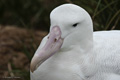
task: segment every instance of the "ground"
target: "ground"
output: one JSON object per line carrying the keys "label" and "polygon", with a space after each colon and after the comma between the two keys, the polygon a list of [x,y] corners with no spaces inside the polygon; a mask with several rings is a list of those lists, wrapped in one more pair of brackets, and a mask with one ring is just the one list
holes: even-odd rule
{"label": "ground", "polygon": [[27,29],[19,28],[15,26],[0,26],[0,80],[2,79],[7,80],[9,78],[11,78],[11,80],[16,80],[16,78],[18,78],[17,80],[19,79],[19,80],[23,79],[21,80],[29,80],[29,76],[30,64],[31,59],[35,51],[40,43],[42,39],[47,33],[46,31],[36,31],[31,29]]}

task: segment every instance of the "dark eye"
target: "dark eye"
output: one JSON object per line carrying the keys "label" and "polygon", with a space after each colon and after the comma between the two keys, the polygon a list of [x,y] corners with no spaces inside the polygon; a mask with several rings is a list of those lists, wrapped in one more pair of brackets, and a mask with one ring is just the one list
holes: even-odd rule
{"label": "dark eye", "polygon": [[79,24],[77,23],[76,23],[71,26],[75,27]]}

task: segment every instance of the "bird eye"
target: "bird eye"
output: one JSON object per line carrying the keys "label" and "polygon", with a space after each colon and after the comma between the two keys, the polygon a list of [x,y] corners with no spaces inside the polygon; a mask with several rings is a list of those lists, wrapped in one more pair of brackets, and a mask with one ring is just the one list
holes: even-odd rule
{"label": "bird eye", "polygon": [[76,23],[71,26],[75,27],[79,24],[77,23]]}

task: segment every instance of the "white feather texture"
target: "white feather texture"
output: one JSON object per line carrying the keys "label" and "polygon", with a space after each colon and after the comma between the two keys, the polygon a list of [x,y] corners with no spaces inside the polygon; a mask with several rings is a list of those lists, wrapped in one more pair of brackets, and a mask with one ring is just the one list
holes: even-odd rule
{"label": "white feather texture", "polygon": [[[33,73],[31,71],[31,80],[120,80],[120,31],[103,31],[93,32],[93,26],[91,18],[87,12],[82,8],[76,5],[72,4],[64,4],[56,8],[52,11],[50,15],[51,25],[50,29],[51,31],[52,27],[58,25],[60,28],[62,33],[61,37],[64,38],[64,41],[62,46],[60,50],[49,58],[38,67]],[[48,34],[42,41],[40,45],[35,54],[37,54],[45,44],[47,40]],[[73,24],[76,24],[77,22],[77,26],[73,28]]]}

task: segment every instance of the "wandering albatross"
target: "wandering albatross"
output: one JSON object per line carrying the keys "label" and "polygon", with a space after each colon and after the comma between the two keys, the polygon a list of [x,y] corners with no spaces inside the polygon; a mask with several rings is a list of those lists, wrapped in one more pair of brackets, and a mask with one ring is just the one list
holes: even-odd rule
{"label": "wandering albatross", "polygon": [[93,32],[93,24],[91,18],[87,12],[82,8],[74,4],[64,4],[59,6],[52,11],[50,15],[51,26],[50,27],[50,31],[48,35],[44,37],[40,45],[34,55],[31,62],[30,68],[31,80],[120,80],[120,31],[116,30],[110,31],[103,31]]}

